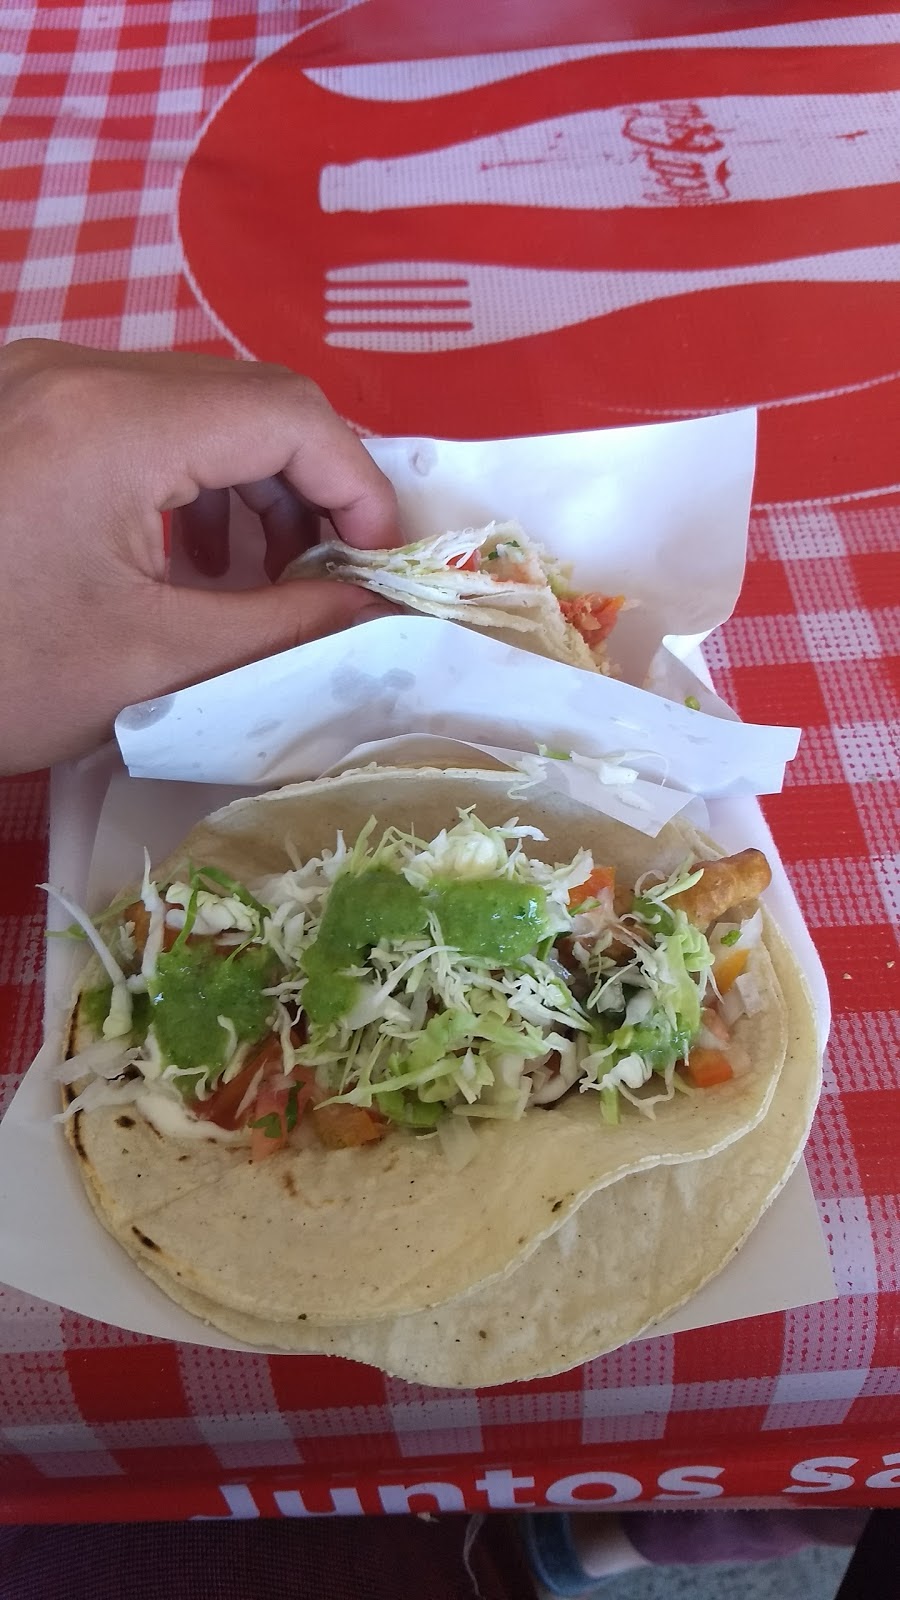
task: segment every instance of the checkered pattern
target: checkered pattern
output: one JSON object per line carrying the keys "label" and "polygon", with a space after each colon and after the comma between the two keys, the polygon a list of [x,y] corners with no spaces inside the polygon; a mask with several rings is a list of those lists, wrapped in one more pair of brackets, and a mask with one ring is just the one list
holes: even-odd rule
{"label": "checkered pattern", "polygon": [[233,354],[184,281],[173,222],[179,178],[202,123],[242,70],[316,22],[349,8],[359,0],[264,0],[255,7],[238,0],[121,0],[112,4],[4,6],[0,18],[0,105],[3,111],[3,251],[0,263],[0,321],[10,337],[44,336],[120,350],[201,349],[211,353]]}
{"label": "checkered pattern", "polygon": [[[807,731],[783,794],[766,802],[767,815],[829,974],[836,1011],[825,1092],[807,1157],[841,1292],[838,1302],[732,1326],[643,1342],[559,1378],[469,1395],[408,1386],[349,1363],[218,1353],[147,1341],[0,1289],[0,1508],[15,1516],[15,1492],[49,1518],[69,1515],[75,1483],[181,1483],[190,1510],[190,1484],[350,1472],[356,1480],[408,1473],[414,1464],[505,1462],[526,1472],[554,1457],[587,1468],[599,1458],[638,1472],[662,1450],[728,1462],[778,1444],[788,1430],[805,1430],[781,1448],[793,1458],[819,1454],[828,1438],[855,1456],[900,1429],[900,1001],[898,803],[900,796],[900,498],[884,495],[830,508],[800,504],[755,513],[746,583],[736,616],[708,646],[718,688],[748,719],[801,724]],[[173,0],[169,3],[4,6],[0,18],[4,99],[0,319],[10,335],[41,334],[119,348],[186,348],[232,353],[181,274],[173,211],[180,172],[205,117],[245,67],[348,1]],[[43,778],[25,777],[0,784],[0,1062],[0,1110],[39,1042],[43,906],[33,886],[45,873],[48,792]]]}

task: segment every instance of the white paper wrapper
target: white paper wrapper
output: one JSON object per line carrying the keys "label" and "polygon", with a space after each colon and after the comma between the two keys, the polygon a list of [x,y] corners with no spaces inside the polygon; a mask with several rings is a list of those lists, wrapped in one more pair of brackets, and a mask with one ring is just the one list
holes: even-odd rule
{"label": "white paper wrapper", "polygon": [[[709,797],[776,792],[782,787],[785,763],[796,753],[800,730],[750,725],[695,710],[630,685],[533,656],[450,623],[422,617],[385,618],[315,642],[122,712],[115,727],[127,768],[134,776],[269,786],[318,775],[360,744],[414,731],[534,753],[538,745],[591,757],[626,758],[641,778]],[[688,670],[669,656],[675,670]]]}
{"label": "white paper wrapper", "polygon": [[[731,613],[742,581],[754,460],[755,413],[743,412],[676,424],[480,443],[406,439],[369,441],[369,448],[397,487],[404,533],[409,539],[513,517],[555,556],[572,565],[576,587],[625,593],[634,604],[621,615],[609,647],[622,678],[610,680],[527,653],[452,623],[419,616],[380,619],[122,712],[116,732],[126,764],[134,776],[266,786],[318,775],[359,744],[419,732],[533,753],[539,744],[592,757],[626,757],[641,779],[708,796],[777,792],[800,737],[796,729],[747,727],[677,658]],[[234,582],[254,582],[245,539],[234,555]],[[686,709],[687,697],[699,699],[701,712]],[[652,696],[636,688],[649,677]]]}
{"label": "white paper wrapper", "polygon": [[656,649],[670,635],[678,655],[684,654],[731,614],[741,586],[746,556],[746,535],[755,462],[756,412],[748,410],[683,422],[483,442],[456,442],[413,438],[367,440],[367,448],[398,490],[404,534],[410,539],[513,519],[555,556],[572,565],[575,588],[624,594],[638,603],[621,616],[608,647],[611,658],[626,681],[641,684]]}
{"label": "white paper wrapper", "polygon": [[482,764],[478,758],[486,754],[493,761],[520,774],[511,789],[511,812],[520,798],[525,802],[533,784],[538,781],[653,838],[672,817],[689,811],[699,825],[706,816],[706,806],[698,796],[640,778],[635,768],[619,761],[585,758],[576,753],[568,759],[510,750],[500,747],[413,733],[389,740],[371,742],[355,747],[329,770],[334,772],[375,763],[379,765],[451,765],[463,767]]}

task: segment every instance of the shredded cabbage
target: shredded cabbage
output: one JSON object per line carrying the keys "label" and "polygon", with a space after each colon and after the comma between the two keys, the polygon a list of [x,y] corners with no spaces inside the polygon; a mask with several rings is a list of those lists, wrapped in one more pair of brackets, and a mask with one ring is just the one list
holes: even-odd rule
{"label": "shredded cabbage", "polygon": [[452,1171],[458,1172],[464,1169],[474,1157],[478,1148],[477,1137],[467,1117],[463,1115],[457,1117],[444,1117],[436,1126],[437,1135],[444,1155]]}
{"label": "shredded cabbage", "polygon": [[107,1039],[97,1041],[60,1064],[53,1072],[54,1080],[68,1085],[90,1075],[109,1079],[119,1076],[128,1062],[130,1052],[121,1039]]}
{"label": "shredded cabbage", "polygon": [[[373,817],[351,843],[338,832],[334,848],[308,859],[288,840],[289,869],[247,886],[197,865],[187,881],[155,884],[146,863],[141,894],[151,922],[139,972],[126,975],[88,917],[59,896],[89,937],[112,981],[112,1000],[103,1028],[108,1053],[83,1058],[84,1072],[97,1080],[90,1104],[108,1093],[135,1096],[134,1083],[171,1103],[170,1125],[211,1092],[214,1079],[205,1069],[183,1069],[163,1057],[152,1023],[143,1039],[133,1038],[132,995],[146,988],[168,924],[185,937],[211,937],[239,951],[247,944],[266,946],[277,959],[280,977],[271,985],[286,1082],[298,1061],[313,1069],[325,1100],[379,1108],[394,1122],[423,1131],[437,1130],[457,1161],[473,1137],[469,1118],[517,1119],[529,1105],[551,1106],[575,1089],[597,1092],[601,1121],[617,1122],[622,1099],[649,1115],[680,1086],[674,1069],[701,1035],[701,1013],[714,959],[710,943],[670,901],[698,880],[701,870],[686,865],[659,883],[650,872],[638,882],[630,911],[617,915],[611,889],[579,906],[576,891],[595,869],[591,853],[580,848],[568,862],[550,863],[525,847],[545,844],[543,832],[513,816],[499,828],[487,825],[468,808],[430,840],[392,826],[379,833]],[[433,909],[414,936],[362,946],[337,967],[342,1003],[316,1024],[304,1012],[305,956],[318,939],[334,883],[376,871],[395,872],[426,897],[453,883],[504,879],[542,890],[543,922],[533,948],[515,961],[468,954],[444,941]],[[227,1084],[242,1069],[251,1045],[224,1014],[217,1019],[227,1035],[226,1064],[217,1081]],[[743,1011],[762,1003],[756,979],[746,973],[730,990]],[[740,925],[739,940],[749,948],[759,939],[759,915]],[[308,1026],[301,1049],[293,1044],[292,1030],[303,1015]],[[243,1097],[247,1110],[262,1079],[257,1074]],[[731,925],[722,922],[713,935],[716,949]],[[628,770],[616,765],[615,782],[630,781]]]}
{"label": "shredded cabbage", "polygon": [[144,855],[144,870],[141,894],[141,898],[149,917],[149,925],[141,963],[141,974],[147,983],[154,977],[157,959],[162,949],[165,930],[165,905],[151,876],[151,865],[149,853],[145,848]]}
{"label": "shredded cabbage", "polygon": [[62,893],[49,884],[43,883],[38,886],[58,902],[73,920],[81,928],[100,959],[113,985],[125,982],[125,974],[96,928],[89,915]]}
{"label": "shredded cabbage", "polygon": [[103,1023],[103,1035],[105,1039],[120,1039],[130,1035],[132,1028],[132,994],[125,979],[113,984],[109,1011]]}

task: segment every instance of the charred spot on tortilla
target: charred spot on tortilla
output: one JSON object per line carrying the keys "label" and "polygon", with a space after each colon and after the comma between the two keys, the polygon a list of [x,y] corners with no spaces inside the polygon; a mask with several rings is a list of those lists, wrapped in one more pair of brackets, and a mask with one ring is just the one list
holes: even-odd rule
{"label": "charred spot on tortilla", "polygon": [[282,1185],[285,1190],[291,1197],[296,1197],[297,1191],[295,1181],[292,1173],[288,1171],[282,1174],[281,1181]]}
{"label": "charred spot on tortilla", "polygon": [[563,1206],[564,1202],[562,1199],[554,1201],[551,1206],[551,1210],[554,1214]]}
{"label": "charred spot on tortilla", "polygon": [[131,1231],[142,1245],[147,1249],[158,1252],[161,1248],[157,1243],[135,1226],[133,1224]]}
{"label": "charred spot on tortilla", "polygon": [[120,1128],[129,1129],[133,1128],[135,1125],[134,1119],[124,1114],[123,1114],[116,1118],[116,1123]]}
{"label": "charred spot on tortilla", "polygon": [[83,1113],[79,1111],[75,1113],[71,1126],[71,1141],[80,1159],[87,1164],[88,1157],[83,1145],[81,1127],[82,1117]]}

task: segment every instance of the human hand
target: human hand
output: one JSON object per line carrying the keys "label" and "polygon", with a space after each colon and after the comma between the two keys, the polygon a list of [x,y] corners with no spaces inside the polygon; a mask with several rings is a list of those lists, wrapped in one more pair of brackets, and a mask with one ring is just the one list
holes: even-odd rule
{"label": "human hand", "polygon": [[234,486],[263,523],[269,580],[314,540],[317,510],[328,511],[341,538],[367,549],[398,543],[397,503],[391,485],[312,382],[280,368],[192,355],[121,355],[39,340],[9,344],[0,357],[0,772],[25,771],[83,753],[106,739],[121,708],[391,610],[356,587],[319,580],[233,593],[175,587],[166,581],[163,514],[183,506],[181,536],[197,569],[213,577],[227,569],[227,487]]}

